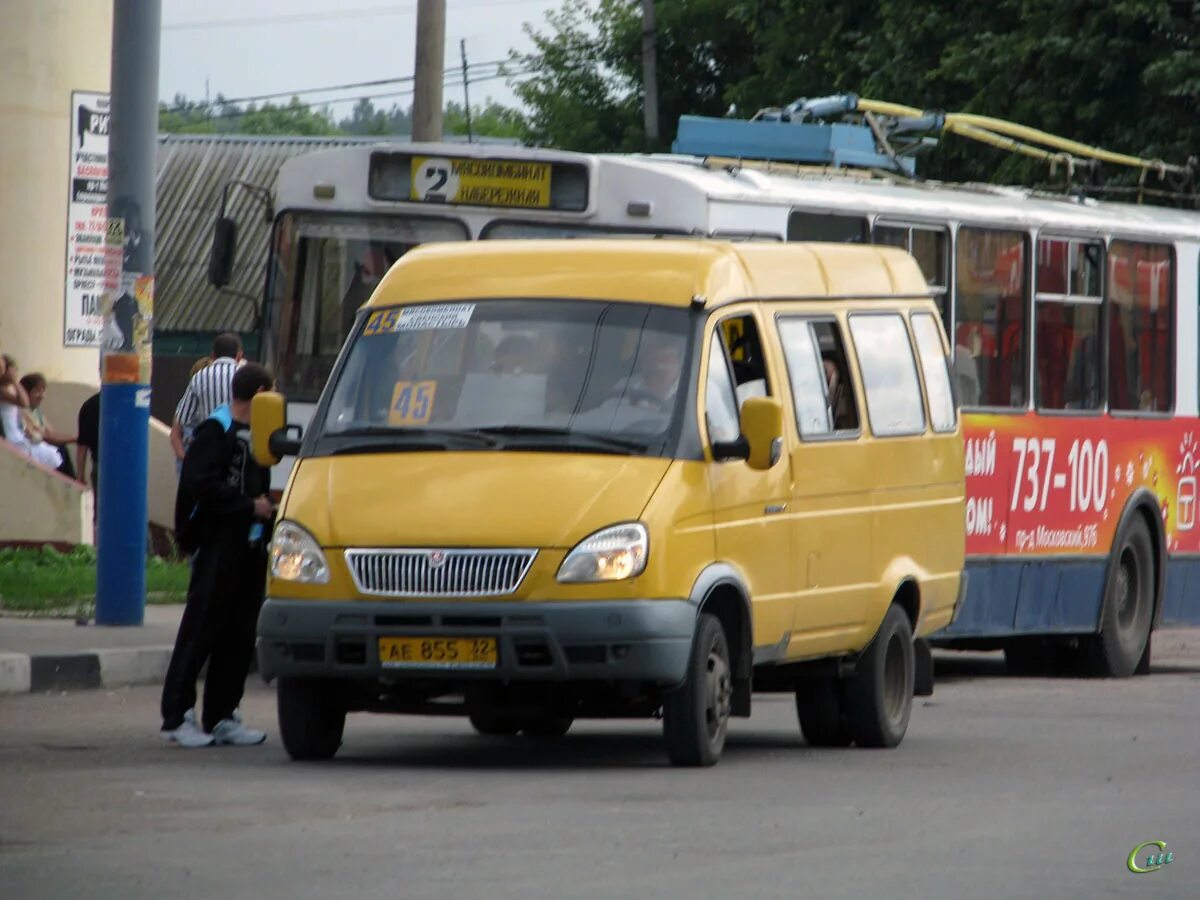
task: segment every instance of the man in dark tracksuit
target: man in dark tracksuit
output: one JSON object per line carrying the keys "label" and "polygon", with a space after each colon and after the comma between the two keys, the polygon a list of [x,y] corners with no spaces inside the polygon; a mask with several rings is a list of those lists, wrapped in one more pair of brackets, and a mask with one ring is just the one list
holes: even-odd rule
{"label": "man in dark tracksuit", "polygon": [[[185,552],[195,552],[186,605],[167,673],[161,703],[163,737],[188,748],[218,744],[245,746],[263,743],[266,733],[243,726],[237,713],[254,650],[256,624],[264,593],[269,527],[274,511],[269,496],[269,470],[258,465],[251,453],[247,432],[252,396],[273,386],[273,376],[265,367],[252,363],[243,365],[232,378],[232,403],[220,407],[197,427],[183,462],[176,504],[176,536]],[[195,721],[196,681],[207,659],[202,722]]]}

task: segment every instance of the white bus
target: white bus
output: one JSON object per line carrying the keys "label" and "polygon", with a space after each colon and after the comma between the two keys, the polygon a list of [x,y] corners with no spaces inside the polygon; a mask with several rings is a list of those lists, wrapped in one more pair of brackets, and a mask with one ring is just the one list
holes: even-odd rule
{"label": "white bus", "polygon": [[387,268],[413,246],[428,241],[574,236],[667,237],[878,242],[904,246],[916,257],[941,305],[967,438],[969,591],[960,616],[942,638],[964,645],[1005,647],[1013,664],[1034,664],[1051,650],[1106,674],[1125,675],[1148,666],[1151,628],[1162,622],[1200,623],[1200,528],[1196,527],[1200,434],[1197,352],[1200,212],[1086,200],[993,186],[924,183],[864,173],[673,156],[612,156],[473,145],[380,144],[324,151],[290,159],[280,171],[266,287],[263,344],[297,424],[305,424],[361,306]]}

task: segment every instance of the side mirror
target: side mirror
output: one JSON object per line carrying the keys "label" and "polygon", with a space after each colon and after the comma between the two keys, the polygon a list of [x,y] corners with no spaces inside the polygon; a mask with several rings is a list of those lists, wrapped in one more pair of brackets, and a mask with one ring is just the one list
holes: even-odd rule
{"label": "side mirror", "polygon": [[208,273],[208,280],[215,287],[220,288],[225,286],[230,282],[236,253],[237,241],[237,225],[233,219],[221,215],[214,223]]}
{"label": "side mirror", "polygon": [[300,427],[295,425],[289,426],[286,420],[286,400],[281,393],[264,391],[253,397],[251,409],[251,447],[254,458],[262,466],[269,467],[278,463],[282,457],[298,455],[300,448]]}
{"label": "side mirror", "polygon": [[782,443],[782,407],[779,400],[769,397],[752,397],[743,402],[740,414],[740,424],[742,436],[748,446],[747,464],[753,469],[764,470],[771,468],[779,459]]}

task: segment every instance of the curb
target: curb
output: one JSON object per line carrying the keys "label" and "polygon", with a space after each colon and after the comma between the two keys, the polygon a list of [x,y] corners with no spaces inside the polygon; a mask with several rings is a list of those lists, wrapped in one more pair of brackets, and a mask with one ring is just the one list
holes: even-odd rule
{"label": "curb", "polygon": [[172,652],[171,645],[131,649],[112,649],[87,651],[76,653],[31,655],[16,653],[0,653],[0,695],[69,690],[108,689],[139,685],[162,684]]}

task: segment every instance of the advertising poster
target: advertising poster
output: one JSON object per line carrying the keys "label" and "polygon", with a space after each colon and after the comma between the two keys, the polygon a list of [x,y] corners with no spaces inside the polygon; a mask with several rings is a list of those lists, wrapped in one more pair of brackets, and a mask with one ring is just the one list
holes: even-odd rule
{"label": "advertising poster", "polygon": [[106,248],[106,215],[110,110],[108,94],[76,91],[72,93],[70,157],[69,167],[65,281],[64,347],[99,347],[102,321],[101,296],[105,288]]}
{"label": "advertising poster", "polygon": [[969,414],[965,416],[967,497],[966,522],[968,555],[1101,555],[1109,553],[1122,512],[1135,491],[1149,492],[1160,510],[1169,553],[1200,553],[1200,530],[1197,526],[1197,471],[1200,465],[1195,419],[1091,417],[1053,417]]}

